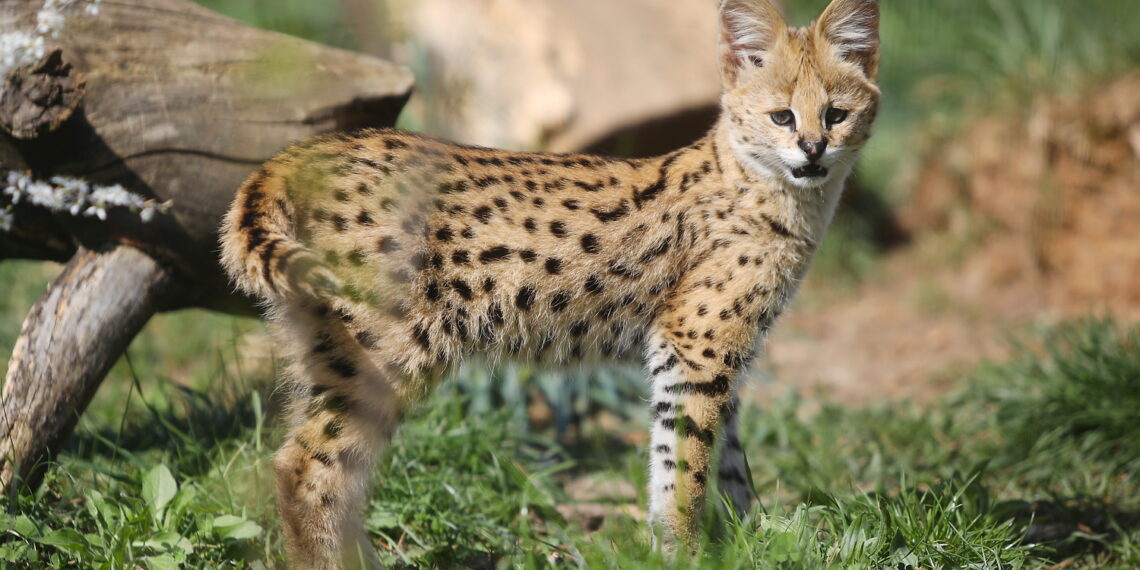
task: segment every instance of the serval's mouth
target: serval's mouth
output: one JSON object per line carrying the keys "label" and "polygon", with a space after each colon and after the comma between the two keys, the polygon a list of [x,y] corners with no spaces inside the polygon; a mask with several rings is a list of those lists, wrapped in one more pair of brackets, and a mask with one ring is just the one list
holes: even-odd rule
{"label": "serval's mouth", "polygon": [[827,176],[828,172],[827,168],[818,164],[809,164],[801,167],[793,168],[791,172],[794,178],[798,179],[807,178],[822,178]]}

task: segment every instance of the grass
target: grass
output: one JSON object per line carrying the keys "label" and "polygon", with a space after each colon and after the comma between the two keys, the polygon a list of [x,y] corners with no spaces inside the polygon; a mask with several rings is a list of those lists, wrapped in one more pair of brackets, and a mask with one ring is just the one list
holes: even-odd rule
{"label": "grass", "polygon": [[[1138,480],[1140,450],[1133,433],[1140,402],[1140,327],[1127,332],[1108,322],[1083,322],[1045,331],[1009,362],[983,365],[969,376],[965,389],[927,407],[895,402],[861,410],[787,397],[745,414],[742,426],[760,504],[746,520],[729,520],[720,508],[707,511],[705,546],[697,553],[666,560],[653,550],[643,524],[624,514],[611,514],[596,532],[576,518],[565,519],[557,507],[576,502],[564,489],[567,482],[586,476],[644,484],[644,449],[612,438],[581,436],[573,453],[556,442],[556,428],[537,430],[513,415],[534,393],[504,386],[516,381],[507,372],[490,381],[462,379],[414,416],[401,431],[378,468],[376,493],[367,509],[366,525],[386,562],[397,567],[509,567],[846,568],[1032,568],[1065,562],[1073,567],[1128,568],[1140,561]],[[278,567],[281,537],[273,509],[269,456],[280,435],[268,413],[264,382],[220,378],[196,389],[139,378],[126,401],[102,402],[118,413],[90,414],[40,490],[7,503],[0,557],[7,567],[159,568]],[[644,430],[642,416],[612,431],[619,433]],[[634,379],[593,380],[621,391]],[[622,397],[618,415],[638,400]],[[477,396],[499,401],[482,409]],[[613,499],[614,510],[631,500]]]}

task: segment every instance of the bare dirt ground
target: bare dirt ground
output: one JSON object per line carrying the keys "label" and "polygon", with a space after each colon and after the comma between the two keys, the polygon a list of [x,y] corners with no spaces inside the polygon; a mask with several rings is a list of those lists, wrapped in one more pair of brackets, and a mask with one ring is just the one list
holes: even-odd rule
{"label": "bare dirt ground", "polygon": [[1122,324],[1140,321],[1140,96],[1140,74],[1119,79],[1083,97],[1039,99],[1023,116],[991,117],[974,122],[946,140],[928,141],[924,159],[907,185],[914,189],[898,219],[913,239],[885,257],[879,272],[853,294],[829,295],[827,284],[809,276],[801,301],[777,327],[770,342],[766,368],[779,382],[761,382],[754,390],[760,399],[791,387],[809,394],[823,393],[840,402],[859,404],[903,397],[925,400],[961,384],[961,373],[984,359],[1001,359],[1009,353],[1009,338],[1030,328],[1087,316],[1110,316]]}

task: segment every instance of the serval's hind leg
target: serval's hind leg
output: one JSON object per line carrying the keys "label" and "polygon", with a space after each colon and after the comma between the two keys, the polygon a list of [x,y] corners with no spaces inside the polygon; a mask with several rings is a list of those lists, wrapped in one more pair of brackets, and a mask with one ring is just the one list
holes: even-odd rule
{"label": "serval's hind leg", "polygon": [[286,441],[274,459],[278,499],[290,569],[319,569],[352,568],[380,566],[361,524],[361,514],[376,458],[398,425],[402,410],[390,383],[400,379],[388,377],[366,357],[365,351],[336,317],[323,316],[327,311],[315,311],[310,307],[291,307],[277,323],[293,355],[291,425]]}
{"label": "serval's hind leg", "polygon": [[720,494],[727,497],[736,515],[742,519],[750,510],[753,494],[745,455],[739,435],[739,397],[734,394],[729,404],[724,409],[722,413],[724,425],[722,446],[717,473],[718,477],[718,490]]}

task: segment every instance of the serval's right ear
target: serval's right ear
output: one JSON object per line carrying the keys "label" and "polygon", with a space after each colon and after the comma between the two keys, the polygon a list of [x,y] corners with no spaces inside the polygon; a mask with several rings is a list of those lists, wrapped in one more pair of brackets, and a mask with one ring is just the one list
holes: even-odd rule
{"label": "serval's right ear", "polygon": [[734,87],[743,71],[750,67],[762,67],[767,56],[785,32],[787,27],[778,10],[767,0],[723,0],[720,9],[721,34],[720,47],[723,82],[726,89]]}
{"label": "serval's right ear", "polygon": [[879,30],[880,17],[878,0],[832,0],[816,23],[816,32],[832,46],[840,58],[858,65],[864,72],[867,78],[874,82],[877,75],[880,49]]}

